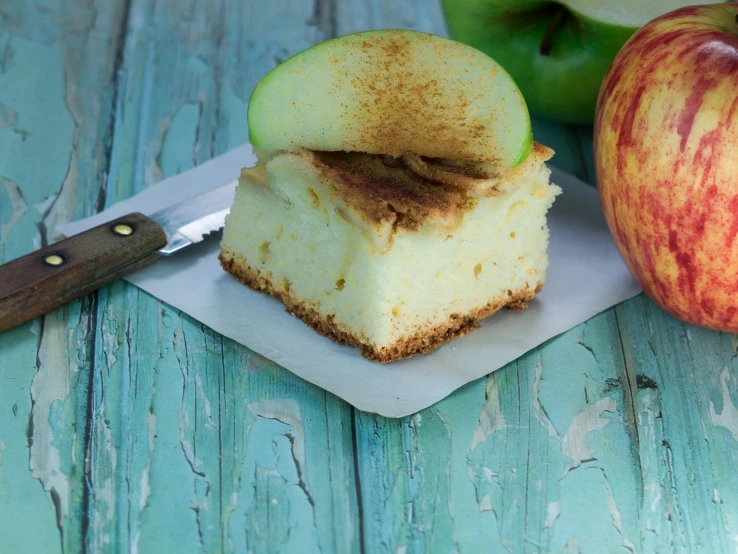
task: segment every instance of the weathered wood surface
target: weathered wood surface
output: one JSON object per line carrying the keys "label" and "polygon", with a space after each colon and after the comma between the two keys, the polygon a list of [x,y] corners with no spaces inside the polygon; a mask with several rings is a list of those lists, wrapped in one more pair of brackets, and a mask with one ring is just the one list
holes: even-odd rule
{"label": "weathered wood surface", "polygon": [[[682,325],[641,296],[598,316],[417,415],[396,421],[360,412],[125,283],[118,282],[38,321],[0,335],[0,552],[392,552],[735,552],[738,548],[738,482],[733,476],[738,460],[738,341],[735,337]],[[55,224],[94,213],[168,175],[180,172],[246,141],[245,109],[251,89],[265,72],[285,57],[330,36],[368,28],[401,27],[444,33],[439,7],[434,0],[273,1],[119,0],[4,0],[0,6],[0,261],[10,260],[52,241]],[[557,149],[554,164],[592,182],[591,130],[535,121],[536,139]]]}

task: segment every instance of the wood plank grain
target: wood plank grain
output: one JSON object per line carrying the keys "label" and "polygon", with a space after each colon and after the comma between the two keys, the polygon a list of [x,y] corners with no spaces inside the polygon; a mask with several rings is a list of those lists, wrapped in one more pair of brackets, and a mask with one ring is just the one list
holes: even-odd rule
{"label": "wood plank grain", "polygon": [[428,0],[349,0],[335,3],[335,22],[336,34],[340,35],[367,30],[397,28],[414,30],[442,35],[447,35],[439,3]]}
{"label": "wood plank grain", "polygon": [[538,117],[532,116],[533,135],[535,140],[553,149],[555,153],[549,164],[573,175],[585,182],[593,182],[590,177],[585,156],[578,132],[578,128],[574,126],[567,126]]}
{"label": "wood plank grain", "polygon": [[[90,466],[89,548],[117,551],[221,552],[225,551],[346,552],[358,549],[357,514],[351,447],[351,411],[343,403],[134,288],[118,283],[100,292],[90,427],[95,447]],[[246,140],[245,107],[251,90],[261,76],[283,58],[326,37],[318,7],[298,2],[268,6],[232,1],[210,3],[136,0],[131,4],[128,32],[122,56],[121,77],[106,203],[112,203],[164,177],[187,169]],[[176,533],[162,533],[162,529],[176,529]]]}
{"label": "wood plank grain", "polygon": [[[732,471],[738,461],[738,341],[735,337],[682,325],[641,296],[551,341],[488,378],[471,383],[443,402],[410,418],[390,420],[360,412],[130,286],[117,283],[36,323],[0,335],[0,552],[131,551],[438,552],[725,552],[735,550],[738,490]],[[127,13],[125,2],[2,3],[0,16],[0,260],[16,257],[51,239],[54,223],[83,216],[246,140],[245,108],[251,88],[266,70],[290,54],[334,34],[379,27],[406,27],[441,33],[443,24],[435,1],[369,1],[260,4],[222,0],[214,3],[135,0]],[[534,120],[536,139],[557,149],[553,164],[592,182],[591,136],[588,131]],[[125,47],[119,51],[119,29],[127,28]],[[33,521],[33,532],[18,522]]]}
{"label": "wood plank grain", "polygon": [[738,413],[735,407],[738,396],[736,381],[736,340],[734,336],[689,326],[675,320],[642,295],[616,308],[624,346],[629,377],[634,383],[640,456],[644,477],[644,496],[639,515],[650,544],[671,552],[727,552],[735,549],[738,519],[738,487],[732,469],[738,460]]}
{"label": "wood plank grain", "polygon": [[[637,462],[642,476],[637,510],[642,552],[727,552],[735,549],[738,520],[738,488],[732,469],[738,459],[738,412],[735,408],[738,340],[734,336],[682,324],[666,314],[645,296],[641,295],[607,312],[615,312],[626,360],[620,380],[625,385],[626,401],[633,406],[633,421],[628,423],[638,449]],[[594,170],[592,158],[592,133],[580,127],[579,138],[590,173]]]}
{"label": "wood plank grain", "polygon": [[[637,551],[641,544],[635,507],[640,501],[640,474],[632,430],[627,423],[634,418],[620,379],[624,365],[615,318],[612,312],[597,317],[546,344],[487,378],[471,383],[431,409],[398,421],[361,413],[356,413],[357,455],[363,505],[362,513],[366,551],[415,552],[453,551],[458,552],[598,552]],[[338,29],[347,32],[361,28],[352,15],[368,8],[372,27],[404,27],[435,31],[442,26],[439,15],[429,4],[379,8],[374,3],[350,2],[338,14]],[[587,181],[591,178],[589,158],[580,141],[581,130],[534,118],[534,138],[558,151],[551,163]]]}
{"label": "wood plank grain", "polygon": [[[0,4],[0,222],[0,261],[15,258],[53,240],[51,228],[59,222],[94,213],[107,165],[107,133],[112,117],[111,105],[119,27],[123,11],[123,1],[31,3],[11,0]],[[84,462],[87,445],[84,437],[91,352],[88,338],[94,325],[94,298],[88,297],[48,316],[0,336],[0,405],[2,409],[0,436],[0,552],[79,552],[83,545],[85,492]]]}
{"label": "wood plank grain", "polygon": [[470,384],[432,408],[400,421],[365,415],[357,418],[365,533],[367,550],[445,551],[476,552],[483,546],[486,552],[629,551],[641,549],[637,515],[640,476],[633,443],[626,424],[623,389],[618,378],[623,364],[614,314],[602,315],[549,342],[546,347],[527,355],[481,381]]}
{"label": "wood plank grain", "polygon": [[596,186],[596,179],[594,162],[593,139],[593,128],[590,126],[576,126],[574,129],[577,136],[580,151],[584,160],[586,179],[582,180]]}

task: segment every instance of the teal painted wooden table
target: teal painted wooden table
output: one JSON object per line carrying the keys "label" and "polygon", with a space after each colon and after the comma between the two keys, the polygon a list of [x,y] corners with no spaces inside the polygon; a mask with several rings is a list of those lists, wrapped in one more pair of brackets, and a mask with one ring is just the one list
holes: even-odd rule
{"label": "teal painted wooden table", "polygon": [[[738,342],[737,337],[682,325],[641,296],[590,320],[419,414],[396,421],[363,413],[129,285],[120,281],[33,323],[0,335],[0,553],[110,552],[461,553],[534,552],[736,552],[738,548]],[[398,27],[445,33],[436,0],[276,0],[269,2],[226,0],[4,0],[0,6],[0,260],[10,260],[53,240],[55,225],[95,213],[165,177],[191,167],[247,141],[245,111],[251,89],[266,71],[288,56],[330,36],[371,28]],[[536,121],[535,138],[558,151],[552,163],[593,183],[592,130]]]}

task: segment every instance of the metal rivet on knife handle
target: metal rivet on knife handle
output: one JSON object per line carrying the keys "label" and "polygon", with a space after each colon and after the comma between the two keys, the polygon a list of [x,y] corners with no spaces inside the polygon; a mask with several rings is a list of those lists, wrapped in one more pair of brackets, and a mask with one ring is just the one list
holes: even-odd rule
{"label": "metal rivet on knife handle", "polygon": [[64,259],[61,255],[57,254],[52,254],[45,257],[44,260],[45,263],[52,266],[60,266],[64,263]]}
{"label": "metal rivet on knife handle", "polygon": [[134,230],[130,225],[124,224],[118,224],[113,227],[113,232],[121,236],[129,236],[133,234]]}

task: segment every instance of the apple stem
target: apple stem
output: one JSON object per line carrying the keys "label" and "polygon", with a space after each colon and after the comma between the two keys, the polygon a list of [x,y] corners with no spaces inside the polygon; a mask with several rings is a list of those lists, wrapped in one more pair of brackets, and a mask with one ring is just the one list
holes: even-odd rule
{"label": "apple stem", "polygon": [[549,55],[553,45],[553,38],[555,33],[567,14],[567,11],[565,7],[557,4],[557,8],[552,17],[547,28],[546,29],[541,42],[539,51],[542,56],[547,56]]}

